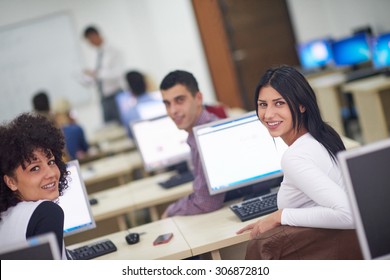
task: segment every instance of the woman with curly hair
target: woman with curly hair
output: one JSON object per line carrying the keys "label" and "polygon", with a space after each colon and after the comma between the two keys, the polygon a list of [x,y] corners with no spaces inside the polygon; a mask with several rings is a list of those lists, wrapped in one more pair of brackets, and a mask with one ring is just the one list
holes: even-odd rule
{"label": "woman with curly hair", "polygon": [[0,126],[0,247],[12,244],[43,233],[54,232],[63,258],[66,259],[65,248],[63,238],[64,214],[63,210],[56,202],[68,186],[66,165],[63,159],[64,140],[62,132],[44,117],[37,114],[24,113],[13,120]]}

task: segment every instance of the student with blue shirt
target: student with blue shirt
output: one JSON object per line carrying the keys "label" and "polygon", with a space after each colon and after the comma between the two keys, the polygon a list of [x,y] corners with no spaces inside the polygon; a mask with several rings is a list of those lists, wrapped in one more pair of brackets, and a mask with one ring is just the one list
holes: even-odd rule
{"label": "student with blue shirt", "polygon": [[[125,76],[130,92],[125,92],[122,94],[130,94],[130,99],[126,98],[123,100],[132,100],[127,104],[118,104],[118,106],[123,112],[121,113],[122,123],[125,127],[127,131],[130,138],[133,138],[131,127],[131,123],[138,120],[148,118],[156,117],[163,114],[160,112],[165,112],[165,108],[161,99],[159,99],[152,95],[147,89],[147,84],[145,80],[145,76],[141,72],[135,71],[128,71]],[[121,102],[119,98],[116,102]]]}
{"label": "student with blue shirt", "polygon": [[67,154],[70,160],[77,159],[81,159],[85,157],[88,152],[89,146],[88,142],[87,142],[83,128],[78,124],[75,121],[70,115],[71,109],[70,104],[68,100],[64,98],[60,98],[54,103],[53,108],[55,120],[56,125],[63,131],[65,139],[66,149]]}

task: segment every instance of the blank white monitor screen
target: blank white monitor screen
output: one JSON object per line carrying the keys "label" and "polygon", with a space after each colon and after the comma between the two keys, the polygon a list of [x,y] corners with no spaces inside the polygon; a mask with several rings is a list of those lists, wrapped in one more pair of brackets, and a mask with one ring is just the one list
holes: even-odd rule
{"label": "blank white monitor screen", "polygon": [[187,141],[188,134],[186,131],[178,129],[176,125],[169,116],[165,115],[160,117],[133,122],[132,125],[133,136],[136,141],[137,146],[143,160],[145,171],[154,171],[166,168],[190,159],[190,149],[186,141]]}
{"label": "blank white monitor screen", "polygon": [[390,168],[390,140],[385,140],[357,148],[339,153],[338,156],[343,173],[346,185],[348,189],[350,201],[354,216],[359,240],[364,258],[367,259],[390,259]]}
{"label": "blank white monitor screen", "polygon": [[91,229],[96,227],[95,221],[91,211],[89,200],[86,190],[84,182],[82,178],[78,162],[77,160],[67,162],[67,170],[70,171],[70,175],[68,177],[68,183],[69,187],[64,191],[64,195],[59,197],[59,204],[62,208],[64,212],[65,217],[64,224],[64,236],[70,235]]}
{"label": "blank white monitor screen", "polygon": [[251,112],[238,117],[220,120],[193,128],[209,190],[211,195],[228,191],[262,182],[284,176],[281,167],[281,157],[288,146],[279,138],[273,138],[259,120],[255,112]]}

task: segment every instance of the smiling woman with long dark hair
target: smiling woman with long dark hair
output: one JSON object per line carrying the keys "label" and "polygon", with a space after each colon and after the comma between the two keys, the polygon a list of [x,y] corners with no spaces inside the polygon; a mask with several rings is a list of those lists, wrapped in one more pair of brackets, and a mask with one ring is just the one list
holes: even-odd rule
{"label": "smiling woman with long dark hair", "polygon": [[241,229],[238,233],[249,230],[254,240],[266,232],[284,225],[298,227],[345,230],[354,228],[354,224],[346,190],[336,156],[338,152],[346,149],[340,137],[334,129],[322,120],[314,91],[301,73],[291,66],[281,66],[267,70],[261,79],[256,89],[255,95],[256,109],[259,120],[264,124],[273,137],[281,137],[285,143],[289,146],[283,155],[281,164],[284,175],[277,197],[278,210],[267,216]]}

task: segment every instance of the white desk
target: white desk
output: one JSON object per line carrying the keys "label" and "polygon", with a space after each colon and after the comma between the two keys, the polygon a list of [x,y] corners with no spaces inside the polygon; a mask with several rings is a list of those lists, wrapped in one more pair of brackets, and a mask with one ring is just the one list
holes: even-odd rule
{"label": "white desk", "polygon": [[[110,234],[97,238],[71,245],[66,247],[69,249],[77,248],[86,244],[91,244],[98,240],[109,239],[117,246],[118,251],[100,257],[95,259],[114,260],[137,259],[137,260],[150,259],[181,259],[199,255],[211,253],[212,259],[221,259],[220,250],[239,244],[243,245],[243,253],[245,250],[245,246],[250,237],[248,232],[238,235],[235,232],[245,225],[254,221],[241,222],[227,206],[217,211],[211,213],[191,216],[179,216],[156,221],[129,229],[130,232],[146,233],[140,236],[140,242],[130,246],[126,242],[125,237],[129,232],[126,230]],[[159,235],[173,231],[174,237],[169,243],[156,246],[152,245],[153,240]]]}
{"label": "white desk", "polygon": [[109,142],[115,140],[128,137],[127,134],[126,129],[122,126],[118,124],[111,124],[104,127],[103,127],[97,131],[95,133],[88,141],[91,145],[98,145],[105,142]]}
{"label": "white desk", "polygon": [[120,185],[125,183],[131,179],[132,171],[137,168],[141,168],[143,165],[141,157],[138,151],[132,151],[128,152],[107,157],[83,164],[81,166],[81,171],[88,193],[94,192],[93,185],[107,180],[116,179],[118,183],[115,185]]}
{"label": "white desk", "polygon": [[130,151],[136,149],[136,145],[133,140],[127,137],[126,138],[122,138],[108,142],[101,143],[99,146],[100,153],[104,155],[111,155]]}
{"label": "white desk", "polygon": [[164,173],[141,179],[113,188],[91,194],[90,197],[96,198],[99,202],[91,207],[95,220],[98,221],[110,218],[117,217],[118,224],[120,229],[124,229],[127,228],[124,216],[136,210],[147,208],[149,209],[152,220],[155,221],[159,219],[156,207],[167,202],[174,201],[191,193],[192,191],[192,183],[188,183],[168,189],[164,189],[157,183],[163,181],[170,177],[173,173]]}
{"label": "white desk", "polygon": [[131,191],[133,196],[133,200],[135,209],[141,209],[148,208],[149,210],[152,221],[156,221],[160,218],[158,214],[157,207],[158,206],[166,203],[175,201],[179,199],[192,193],[193,191],[192,186],[193,182],[189,182],[181,185],[166,189],[165,189],[158,184],[159,182],[164,181],[174,174],[174,171],[169,173],[164,173],[140,180],[134,181],[131,185]]}
{"label": "white desk", "polygon": [[246,244],[250,239],[249,232],[238,235],[235,233],[237,231],[246,225],[255,221],[255,219],[245,222],[241,222],[237,216],[226,205],[224,208],[210,213],[191,216],[177,216],[173,217],[174,221],[189,245],[194,256],[209,253],[211,254],[212,259],[221,259],[221,255],[220,250],[235,245],[242,243]]}
{"label": "white desk", "polygon": [[100,143],[97,147],[91,146],[86,156],[79,159],[80,164],[83,165],[94,161],[100,159],[118,154],[122,153],[126,153],[135,150],[136,146],[133,140],[129,138],[120,138],[122,139],[113,140],[109,142],[104,142]]}
{"label": "white desk", "polygon": [[359,122],[361,126],[364,143],[368,143],[384,139],[389,137],[389,117],[386,113],[390,107],[390,77],[382,76],[376,76],[344,84],[342,90],[352,92],[358,114]]}
{"label": "white desk", "polygon": [[[87,244],[92,244],[93,242],[102,240],[106,238],[110,239],[116,245],[118,250],[115,252],[96,258],[96,260],[102,259],[107,260],[148,260],[153,259],[157,260],[162,259],[184,259],[192,256],[191,250],[180,231],[177,227],[173,220],[170,218],[139,226],[130,229],[131,232],[144,233],[140,237],[139,243],[131,245],[127,244],[125,237],[129,232],[127,230],[111,234],[106,236],[67,246],[68,249],[72,249],[80,247]],[[153,241],[161,234],[169,233],[172,232],[174,236],[169,243],[153,246]]]}
{"label": "white desk", "polygon": [[341,138],[346,148],[346,149],[350,149],[355,148],[361,146],[361,144],[357,141],[351,139],[343,136],[341,136]]}

